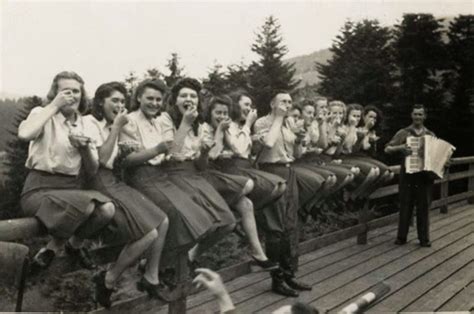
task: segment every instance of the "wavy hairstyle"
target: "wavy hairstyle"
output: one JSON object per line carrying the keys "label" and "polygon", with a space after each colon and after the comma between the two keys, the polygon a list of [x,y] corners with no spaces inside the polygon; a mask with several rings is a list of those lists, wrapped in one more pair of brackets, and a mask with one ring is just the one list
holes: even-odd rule
{"label": "wavy hairstyle", "polygon": [[146,79],[139,83],[137,87],[135,89],[131,98],[129,111],[132,112],[137,110],[140,106],[140,104],[138,100],[143,94],[146,88],[150,88],[161,92],[163,96],[163,101],[164,101],[168,88],[164,81],[154,78],[156,79]]}
{"label": "wavy hairstyle", "polygon": [[186,77],[181,79],[174,84],[172,88],[169,96],[166,110],[170,116],[173,122],[175,127],[178,128],[182,120],[183,116],[176,105],[176,101],[180,91],[184,88],[188,88],[193,90],[197,92],[198,98],[198,104],[197,108],[198,112],[198,116],[195,120],[192,126],[193,131],[196,136],[198,133],[198,128],[200,123],[203,122],[201,103],[200,94],[202,87],[198,80],[191,78]]}
{"label": "wavy hairstyle", "polygon": [[208,123],[208,124],[212,124],[211,123],[212,112],[217,105],[223,105],[227,107],[229,112],[229,116],[231,116],[231,113],[233,109],[233,103],[232,98],[227,95],[218,95],[213,97],[212,97],[206,110],[204,116],[204,121]]}
{"label": "wavy hairstyle", "polygon": [[52,83],[49,91],[46,97],[46,104],[51,103],[58,94],[59,84],[58,84],[61,79],[70,79],[75,80],[80,83],[81,99],[79,105],[78,110],[81,114],[85,114],[89,109],[89,103],[86,92],[84,86],[84,81],[81,76],[79,76],[76,72],[70,71],[62,71],[55,76]]}
{"label": "wavy hairstyle", "polygon": [[253,107],[255,106],[253,97],[246,91],[242,89],[239,89],[229,94],[229,96],[232,100],[232,110],[230,110],[230,116],[233,121],[239,123],[242,115],[241,110],[239,103],[243,96],[244,97],[248,97],[252,102]]}
{"label": "wavy hairstyle", "polygon": [[112,95],[113,92],[118,92],[122,94],[127,99],[127,91],[125,86],[123,83],[114,81],[114,82],[105,83],[99,86],[96,91],[93,100],[92,104],[91,113],[97,120],[102,121],[104,117],[103,104],[104,100]]}
{"label": "wavy hairstyle", "polygon": [[345,118],[343,123],[346,124],[348,121],[349,116],[352,111],[360,111],[361,115],[361,118],[357,126],[359,126],[362,124],[362,120],[364,109],[360,104],[355,103],[347,105],[346,109]]}
{"label": "wavy hairstyle", "polygon": [[377,116],[376,122],[375,123],[372,129],[377,130],[379,129],[382,123],[383,119],[383,114],[381,110],[377,107],[373,105],[368,105],[364,107],[363,116],[364,117],[371,111],[375,112]]}
{"label": "wavy hairstyle", "polygon": [[345,103],[341,101],[337,100],[333,100],[328,103],[328,111],[330,111],[332,107],[340,106],[343,110],[343,117],[346,117],[347,108]]}

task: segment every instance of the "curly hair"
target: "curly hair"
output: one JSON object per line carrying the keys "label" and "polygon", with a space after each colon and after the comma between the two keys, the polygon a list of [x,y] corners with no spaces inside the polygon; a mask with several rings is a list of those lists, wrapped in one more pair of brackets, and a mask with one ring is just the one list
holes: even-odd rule
{"label": "curly hair", "polygon": [[86,92],[84,86],[84,81],[81,76],[79,76],[76,72],[70,71],[63,71],[55,75],[49,91],[46,97],[46,104],[51,103],[58,94],[59,84],[60,79],[70,79],[75,80],[80,83],[81,99],[79,105],[78,110],[81,114],[85,114],[89,109],[89,103]]}
{"label": "curly hair", "polygon": [[181,122],[183,116],[176,105],[177,98],[181,89],[186,88],[193,90],[197,93],[198,97],[198,116],[194,122],[192,128],[195,135],[199,134],[198,133],[198,128],[200,123],[203,122],[202,111],[201,105],[200,92],[202,87],[198,80],[191,78],[186,77],[181,79],[174,84],[172,88],[169,96],[166,110],[170,116],[176,128],[178,128]]}
{"label": "curly hair", "polygon": [[105,99],[111,96],[113,92],[117,92],[121,93],[125,97],[127,97],[127,91],[125,86],[123,83],[114,81],[114,82],[105,83],[99,86],[96,91],[93,100],[92,104],[91,113],[96,119],[100,121],[104,118],[103,103]]}
{"label": "curly hair", "polygon": [[204,121],[208,123],[209,124],[211,124],[211,120],[212,112],[217,105],[223,105],[227,107],[230,115],[233,109],[233,102],[231,98],[227,95],[219,95],[212,97],[206,110],[204,116]]}
{"label": "curly hair", "polygon": [[381,110],[377,107],[373,105],[368,105],[364,107],[363,116],[366,116],[370,111],[375,112],[377,116],[376,121],[373,127],[373,129],[377,130],[380,126],[382,124],[383,118],[383,114]]}
{"label": "curly hair", "polygon": [[138,100],[143,94],[146,88],[154,89],[155,90],[160,91],[163,95],[164,98],[168,90],[168,88],[164,81],[154,78],[156,79],[146,79],[139,83],[137,87],[135,89],[130,102],[130,106],[129,110],[130,112],[135,111],[140,107],[140,104]]}

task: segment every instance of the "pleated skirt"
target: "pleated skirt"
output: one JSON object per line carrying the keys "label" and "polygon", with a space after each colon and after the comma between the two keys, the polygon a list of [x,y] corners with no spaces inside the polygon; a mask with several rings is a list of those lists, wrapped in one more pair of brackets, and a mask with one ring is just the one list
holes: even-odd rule
{"label": "pleated skirt", "polygon": [[161,209],[165,212],[168,217],[170,225],[165,247],[168,251],[188,249],[219,227],[235,223],[235,218],[226,203],[205,179],[196,174],[195,168],[191,165],[183,167],[184,162],[173,165],[163,165],[158,167],[149,165],[145,165],[134,168],[133,171],[129,171],[129,181],[131,185],[146,196]]}
{"label": "pleated skirt", "polygon": [[91,183],[94,188],[113,200],[116,209],[114,217],[108,227],[109,232],[105,232],[103,237],[106,242],[120,243],[124,243],[138,240],[151,231],[159,226],[166,217],[166,215],[160,208],[141,193],[126,184],[115,177],[111,169],[100,168],[97,175]]}
{"label": "pleated skirt", "polygon": [[227,173],[246,177],[252,179],[254,183],[254,188],[247,196],[253,203],[259,226],[263,226],[265,230],[277,232],[284,232],[284,216],[286,209],[286,199],[284,194],[276,197],[272,195],[273,191],[280,185],[287,183],[284,179],[274,174],[253,168],[249,160],[245,159],[226,159],[215,161],[215,167],[221,171]]}
{"label": "pleated skirt", "polygon": [[82,190],[83,182],[79,176],[73,176],[58,174],[51,174],[46,172],[34,170],[30,170],[24,185],[20,202],[24,216],[34,216],[38,218],[48,230],[49,233],[53,236],[66,239],[71,237],[75,233],[76,229],[84,223],[92,213],[94,208],[99,204],[110,202],[110,198],[94,190]]}

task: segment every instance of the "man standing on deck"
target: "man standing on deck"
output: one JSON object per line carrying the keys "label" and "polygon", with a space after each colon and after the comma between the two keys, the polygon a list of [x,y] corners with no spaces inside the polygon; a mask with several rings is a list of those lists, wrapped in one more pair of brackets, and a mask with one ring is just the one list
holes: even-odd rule
{"label": "man standing on deck", "polygon": [[429,212],[432,196],[432,188],[434,180],[429,176],[428,172],[424,171],[411,174],[406,174],[405,163],[405,157],[411,155],[412,151],[407,144],[407,137],[411,136],[418,137],[426,135],[435,135],[423,125],[426,118],[426,110],[424,106],[420,104],[415,104],[412,109],[411,115],[412,121],[411,125],[398,131],[385,148],[386,154],[397,154],[401,157],[401,166],[399,178],[399,186],[400,208],[398,231],[397,239],[394,244],[401,245],[407,243],[407,236],[409,229],[410,220],[413,214],[414,205],[416,206],[417,228],[418,238],[422,247],[431,247],[431,243],[429,237]]}

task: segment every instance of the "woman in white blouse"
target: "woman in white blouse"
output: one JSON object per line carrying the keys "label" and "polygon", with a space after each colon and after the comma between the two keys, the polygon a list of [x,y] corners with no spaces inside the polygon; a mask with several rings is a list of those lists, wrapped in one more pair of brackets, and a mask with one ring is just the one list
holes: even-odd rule
{"label": "woman in white blouse", "polygon": [[47,228],[52,240],[34,256],[32,267],[33,272],[49,266],[64,244],[66,253],[70,255],[84,267],[91,269],[95,266],[83,245],[83,239],[94,237],[113,217],[115,209],[109,198],[96,191],[82,189],[85,177],[94,175],[98,167],[98,158],[97,151],[88,133],[90,129],[80,113],[86,109],[86,98],[83,79],[74,72],[61,72],[55,76],[44,107],[35,107],[19,126],[18,135],[20,139],[30,142],[26,167],[30,169],[23,188],[21,199],[21,206],[25,216],[35,216]]}

